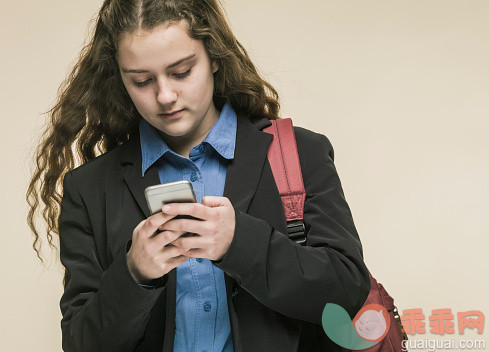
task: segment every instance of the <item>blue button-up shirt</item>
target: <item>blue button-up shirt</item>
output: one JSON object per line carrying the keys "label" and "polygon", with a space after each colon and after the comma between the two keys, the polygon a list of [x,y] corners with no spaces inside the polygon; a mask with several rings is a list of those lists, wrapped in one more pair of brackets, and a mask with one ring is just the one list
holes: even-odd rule
{"label": "blue button-up shirt", "polygon": [[[212,264],[210,260],[201,258],[191,258],[177,267],[176,315],[176,330],[174,344],[174,351],[210,352],[230,352],[234,351],[229,318],[224,275],[223,271]],[[188,159],[172,151],[158,134],[156,129],[142,118],[139,125],[142,154],[142,172],[143,176],[151,165],[156,164],[161,183],[185,180],[191,181],[198,202],[201,203],[204,196],[223,196],[228,160],[233,159],[236,139],[237,117],[229,102],[225,103],[217,121],[203,141],[191,149]]]}

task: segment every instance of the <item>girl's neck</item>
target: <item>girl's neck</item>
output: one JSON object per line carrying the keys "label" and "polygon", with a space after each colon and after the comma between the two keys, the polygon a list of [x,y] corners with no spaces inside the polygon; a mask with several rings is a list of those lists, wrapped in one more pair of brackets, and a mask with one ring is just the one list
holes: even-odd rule
{"label": "girl's neck", "polygon": [[215,108],[213,103],[209,110],[207,116],[203,119],[199,126],[186,136],[181,136],[175,137],[160,133],[160,135],[165,141],[169,148],[178,154],[186,158],[189,158],[189,154],[191,149],[195,146],[201,143],[206,137],[218,119],[221,112]]}

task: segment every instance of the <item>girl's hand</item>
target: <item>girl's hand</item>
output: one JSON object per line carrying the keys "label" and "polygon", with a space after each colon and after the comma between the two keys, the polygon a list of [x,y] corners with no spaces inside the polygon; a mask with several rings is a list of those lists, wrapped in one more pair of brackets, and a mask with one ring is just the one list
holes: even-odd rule
{"label": "girl's hand", "polygon": [[175,216],[159,212],[140,222],[133,232],[131,248],[127,253],[127,264],[130,272],[135,281],[139,283],[146,283],[153,279],[158,278],[166,274],[174,268],[185,262],[189,258],[183,255],[186,251],[181,248],[173,246],[166,246],[180,236],[186,231],[167,231],[159,232],[157,229]]}
{"label": "girl's hand", "polygon": [[170,215],[189,215],[197,219],[173,219],[168,221],[158,228],[161,230],[169,230],[173,231],[194,233],[194,236],[186,237],[180,237],[170,242],[175,246],[185,252],[185,256],[189,257],[204,258],[212,260],[219,260],[225,255],[234,237],[235,225],[235,211],[229,199],[225,197],[205,196],[202,201],[202,204],[196,203],[176,203],[166,204],[163,208],[164,213]]}

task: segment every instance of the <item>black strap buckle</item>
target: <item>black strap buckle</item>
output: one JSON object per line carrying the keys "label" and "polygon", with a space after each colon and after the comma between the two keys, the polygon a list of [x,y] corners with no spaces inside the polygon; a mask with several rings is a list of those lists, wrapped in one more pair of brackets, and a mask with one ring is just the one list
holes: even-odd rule
{"label": "black strap buckle", "polygon": [[292,240],[301,245],[304,245],[306,241],[305,228],[305,226],[303,220],[292,220],[294,221],[289,221],[287,224],[287,229],[288,235],[290,240]]}
{"label": "black strap buckle", "polygon": [[408,337],[406,333],[400,317],[398,310],[396,306],[394,306],[393,313],[394,317],[401,332],[404,340],[408,341]]}

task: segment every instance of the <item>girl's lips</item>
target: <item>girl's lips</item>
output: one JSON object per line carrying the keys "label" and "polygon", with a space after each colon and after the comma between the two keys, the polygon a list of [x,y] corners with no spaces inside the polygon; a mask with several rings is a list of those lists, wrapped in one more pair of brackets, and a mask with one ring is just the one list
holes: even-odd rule
{"label": "girl's lips", "polygon": [[174,112],[176,113],[170,114],[158,114],[158,116],[163,118],[166,119],[175,119],[179,117],[182,114],[183,110],[184,109]]}

